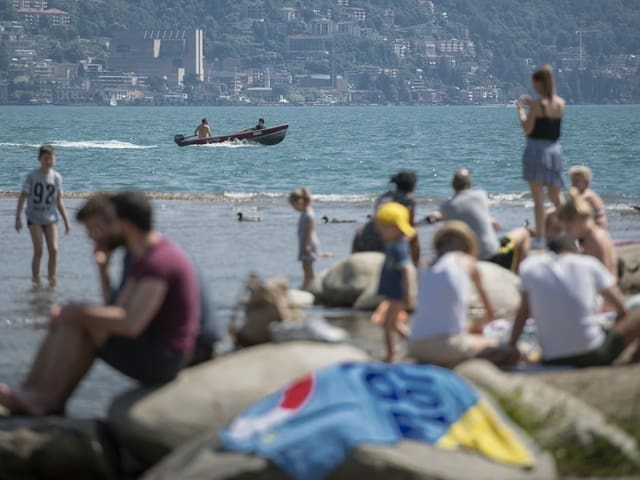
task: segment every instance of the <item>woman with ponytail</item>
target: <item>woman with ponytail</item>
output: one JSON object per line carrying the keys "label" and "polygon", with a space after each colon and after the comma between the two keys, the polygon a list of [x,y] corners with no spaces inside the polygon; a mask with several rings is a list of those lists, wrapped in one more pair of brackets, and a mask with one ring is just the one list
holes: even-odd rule
{"label": "woman with ponytail", "polygon": [[613,276],[617,279],[617,257],[613,243],[607,231],[603,228],[597,225],[594,219],[593,210],[589,203],[580,193],[578,189],[574,187],[570,191],[568,199],[560,208],[557,213],[558,220],[570,235],[578,240],[582,248],[583,253],[594,257],[600,260]]}
{"label": "woman with ponytail", "polygon": [[528,96],[521,97],[518,101],[518,114],[522,128],[527,138],[527,142],[523,157],[523,177],[529,184],[531,193],[534,201],[536,237],[532,243],[532,248],[542,248],[545,244],[545,226],[544,189],[547,188],[549,198],[556,208],[560,207],[562,200],[561,190],[564,186],[562,171],[563,167],[562,150],[558,141],[561,129],[561,122],[565,107],[565,101],[556,94],[551,66],[545,65],[533,73],[532,78],[533,87],[540,98],[535,100]]}

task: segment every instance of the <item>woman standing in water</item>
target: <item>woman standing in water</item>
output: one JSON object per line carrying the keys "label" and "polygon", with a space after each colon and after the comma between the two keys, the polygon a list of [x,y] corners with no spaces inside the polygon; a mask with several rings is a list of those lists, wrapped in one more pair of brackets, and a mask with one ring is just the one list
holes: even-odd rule
{"label": "woman standing in water", "polygon": [[545,244],[545,227],[544,188],[547,187],[549,198],[557,209],[563,201],[561,190],[564,186],[562,174],[563,163],[561,146],[558,140],[560,136],[562,118],[565,107],[565,101],[555,93],[555,88],[551,66],[545,65],[533,73],[532,78],[533,87],[540,98],[535,100],[528,96],[521,97],[518,102],[518,113],[522,128],[527,137],[527,142],[523,157],[523,177],[529,184],[534,203],[535,215],[536,237],[531,243],[531,248],[543,248]]}

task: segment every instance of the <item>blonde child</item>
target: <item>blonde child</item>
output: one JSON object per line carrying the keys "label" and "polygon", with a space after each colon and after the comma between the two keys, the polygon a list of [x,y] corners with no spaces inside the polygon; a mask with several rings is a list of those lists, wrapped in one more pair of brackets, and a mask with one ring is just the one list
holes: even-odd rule
{"label": "blonde child", "polygon": [[494,315],[493,309],[477,267],[478,246],[474,233],[465,223],[458,221],[448,221],[434,234],[433,247],[437,256],[431,265],[425,265],[419,269],[419,279],[418,302],[412,324],[412,330],[409,340],[409,352],[418,362],[429,363],[451,368],[466,360],[477,357],[485,358],[496,363],[508,363],[518,358],[518,351],[506,346],[500,348],[496,339],[472,333],[468,321],[468,306],[474,285],[485,310],[484,319],[472,330],[477,331],[493,319]]}
{"label": "blonde child", "polygon": [[315,229],[315,214],[311,207],[312,199],[311,192],[306,188],[301,188],[290,193],[289,198],[289,202],[295,210],[301,213],[298,225],[298,239],[299,245],[298,260],[302,262],[304,277],[302,288],[305,289],[309,287],[314,278],[313,263],[318,257],[319,253],[319,241]]}
{"label": "blonde child", "polygon": [[26,212],[27,223],[31,236],[34,252],[32,260],[32,280],[35,285],[40,285],[40,265],[43,249],[43,235],[45,239],[49,255],[48,266],[48,278],[50,286],[54,287],[56,283],[56,277],[58,242],[58,211],[64,222],[66,235],[70,233],[71,227],[64,205],[62,196],[63,192],[61,175],[53,169],[56,161],[55,151],[52,145],[41,145],[38,156],[41,167],[32,171],[27,176],[24,182],[17,206],[15,228],[17,232],[21,232],[22,226],[21,216],[25,201],[27,205]]}
{"label": "blonde child", "polygon": [[567,233],[579,241],[582,249],[582,253],[593,256],[601,261],[614,278],[617,278],[617,255],[612,241],[607,231],[596,224],[591,206],[577,188],[572,188],[566,202],[558,209],[557,214],[558,221],[563,225]]}
{"label": "blonde child", "polygon": [[569,175],[572,186],[577,189],[583,199],[592,207],[595,223],[606,230],[608,227],[604,204],[600,196],[589,187],[592,179],[592,172],[590,168],[582,165],[574,166],[569,169]]}
{"label": "blonde child", "polygon": [[405,309],[410,306],[410,290],[413,283],[410,277],[412,262],[409,244],[410,239],[414,237],[416,233],[415,229],[411,226],[410,213],[407,207],[395,202],[390,202],[381,205],[377,211],[375,218],[376,226],[385,245],[386,257],[380,277],[378,292],[384,299],[372,317],[373,323],[382,323],[384,329],[386,353],[386,361],[390,362],[394,360],[393,331],[397,332],[401,337],[406,339],[409,331],[403,321],[406,316]]}

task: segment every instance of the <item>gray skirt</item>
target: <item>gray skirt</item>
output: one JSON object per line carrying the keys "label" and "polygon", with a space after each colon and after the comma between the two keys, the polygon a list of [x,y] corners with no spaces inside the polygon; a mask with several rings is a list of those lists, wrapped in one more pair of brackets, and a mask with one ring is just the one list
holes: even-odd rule
{"label": "gray skirt", "polygon": [[548,186],[555,186],[560,188],[564,188],[562,150],[560,142],[543,139],[536,139],[528,138],[525,150],[523,156],[523,179],[527,181],[533,181]]}

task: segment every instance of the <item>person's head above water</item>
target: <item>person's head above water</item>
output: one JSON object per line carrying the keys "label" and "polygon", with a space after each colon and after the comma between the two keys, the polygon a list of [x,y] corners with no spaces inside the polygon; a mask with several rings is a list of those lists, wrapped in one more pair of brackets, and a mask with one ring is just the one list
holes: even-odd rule
{"label": "person's head above water", "polygon": [[208,120],[207,118],[203,118],[201,122],[204,125],[208,125]]}
{"label": "person's head above water", "polygon": [[402,170],[397,173],[391,177],[390,182],[396,184],[397,190],[407,193],[410,193],[414,191],[417,182],[417,178],[415,172],[410,170]]}
{"label": "person's head above water", "polygon": [[459,192],[463,190],[470,189],[472,184],[472,180],[471,175],[468,169],[464,168],[459,168],[454,174],[451,185],[453,189],[457,192]]}
{"label": "person's head above water", "polygon": [[264,125],[265,121],[263,118],[259,118],[258,122],[259,123],[257,124]]}

